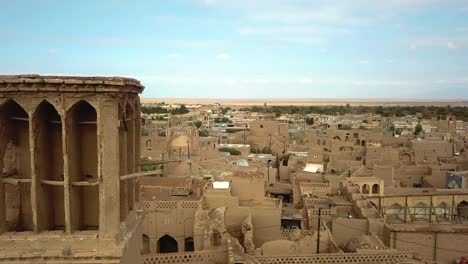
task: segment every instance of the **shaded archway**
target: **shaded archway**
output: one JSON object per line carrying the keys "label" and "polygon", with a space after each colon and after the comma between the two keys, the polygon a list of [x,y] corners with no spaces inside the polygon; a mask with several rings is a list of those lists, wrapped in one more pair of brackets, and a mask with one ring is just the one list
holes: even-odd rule
{"label": "shaded archway", "polygon": [[157,253],[177,253],[178,251],[178,244],[176,240],[172,237],[168,235],[165,235],[160,238],[159,239],[157,243]]}
{"label": "shaded archway", "polygon": [[220,246],[221,244],[221,234],[218,230],[214,230],[212,234],[211,235],[210,240],[211,246]]}
{"label": "shaded archway", "polygon": [[145,145],[147,149],[151,149],[152,147],[152,141],[153,140],[150,139],[146,140]]}
{"label": "shaded archway", "polygon": [[380,188],[379,184],[373,184],[372,187],[372,194],[379,194],[380,192]]}
{"label": "shaded archway", "polygon": [[441,203],[437,205],[434,209],[435,214],[437,218],[436,220],[438,221],[442,220],[447,221],[450,219],[450,210],[449,205],[445,202],[441,202]]}
{"label": "shaded archway", "polygon": [[412,156],[408,153],[403,153],[400,157],[401,164],[402,163],[406,165],[411,165],[412,163]]}
{"label": "shaded archway", "polygon": [[72,185],[71,196],[71,212],[72,230],[99,230],[99,195],[98,172],[98,150],[97,127],[97,113],[94,107],[87,102],[82,100],[76,103],[68,112],[66,116],[66,129],[68,132],[66,145],[68,153],[69,179]]}
{"label": "shaded archway", "polygon": [[150,252],[150,239],[148,235],[144,234],[142,236],[142,247],[141,254],[149,254]]}
{"label": "shaded archway", "polygon": [[194,251],[194,241],[193,237],[187,237],[189,238],[185,238],[184,243],[185,244],[184,247],[185,252],[190,252]]}
{"label": "shaded archway", "polygon": [[409,208],[409,211],[411,216],[411,220],[414,221],[428,221],[429,219],[430,211],[430,207],[426,204],[422,202],[418,203],[414,206]]}
{"label": "shaded archway", "polygon": [[405,208],[399,204],[397,203],[395,203],[390,206],[385,208],[385,213],[387,221],[391,223],[400,223],[404,222],[405,218]]}
{"label": "shaded archway", "polygon": [[362,187],[362,193],[365,194],[369,194],[370,192],[370,188],[368,184],[364,184]]}
{"label": "shaded archway", "polygon": [[32,231],[33,229],[31,198],[31,157],[30,146],[29,123],[29,115],[18,103],[13,100],[9,100],[0,107],[0,170],[4,183],[8,179],[22,179],[16,184],[5,184],[5,204],[0,206],[6,215],[5,219],[10,227],[10,231]]}
{"label": "shaded archway", "polygon": [[32,122],[33,129],[37,135],[34,138],[34,167],[37,179],[41,183],[36,185],[38,208],[38,226],[39,230],[65,230],[64,190],[64,166],[62,136],[62,119],[58,112],[52,104],[47,101],[42,101],[36,109],[33,115]]}
{"label": "shaded archway", "polygon": [[468,202],[466,201],[461,201],[457,206],[457,215],[459,223],[465,224],[468,223]]}

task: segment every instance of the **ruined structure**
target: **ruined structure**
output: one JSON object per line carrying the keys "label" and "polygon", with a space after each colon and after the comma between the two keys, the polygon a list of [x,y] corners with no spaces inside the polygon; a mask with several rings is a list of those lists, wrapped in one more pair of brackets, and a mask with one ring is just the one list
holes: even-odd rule
{"label": "ruined structure", "polygon": [[136,181],[133,175],[139,171],[140,147],[140,105],[138,95],[144,88],[137,80],[117,77],[82,77],[60,76],[17,75],[13,76],[0,76],[0,165],[1,171],[0,194],[0,263],[140,263],[141,233],[141,216],[135,209],[139,195]]}

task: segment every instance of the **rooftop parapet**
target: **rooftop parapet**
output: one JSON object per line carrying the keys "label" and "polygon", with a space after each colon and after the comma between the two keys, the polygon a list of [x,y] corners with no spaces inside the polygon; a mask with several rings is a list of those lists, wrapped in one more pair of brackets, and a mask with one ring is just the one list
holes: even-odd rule
{"label": "rooftop parapet", "polygon": [[3,92],[111,92],[134,93],[140,93],[143,91],[144,87],[138,80],[130,78],[118,77],[103,77],[59,76],[45,76],[32,74],[30,75],[0,75],[0,91]]}

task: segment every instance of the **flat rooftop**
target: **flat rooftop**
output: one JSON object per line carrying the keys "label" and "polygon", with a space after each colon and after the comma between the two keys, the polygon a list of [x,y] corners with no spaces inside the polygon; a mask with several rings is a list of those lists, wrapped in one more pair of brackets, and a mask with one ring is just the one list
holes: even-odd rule
{"label": "flat rooftop", "polygon": [[444,189],[426,188],[422,188],[400,187],[385,187],[384,191],[385,193],[384,197],[395,196],[410,196],[433,195],[451,195],[468,194],[468,189]]}
{"label": "flat rooftop", "polygon": [[388,224],[391,228],[391,229],[395,231],[408,232],[439,232],[460,233],[467,233],[468,231],[468,225],[454,224],[416,224],[412,223],[410,224]]}

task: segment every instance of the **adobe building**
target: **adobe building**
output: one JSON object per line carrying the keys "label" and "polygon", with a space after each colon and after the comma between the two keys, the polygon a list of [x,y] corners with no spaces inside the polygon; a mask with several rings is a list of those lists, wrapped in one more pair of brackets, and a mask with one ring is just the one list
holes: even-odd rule
{"label": "adobe building", "polygon": [[9,75],[0,77],[0,169],[1,173],[0,192],[0,263],[143,263],[140,254],[142,216],[135,210],[138,197],[136,174],[139,170],[140,150],[140,104],[138,95],[144,88],[137,80],[118,77],[81,77],[63,76]]}

